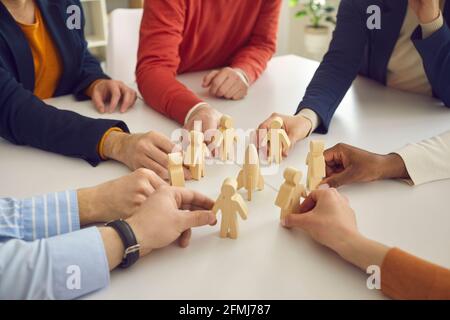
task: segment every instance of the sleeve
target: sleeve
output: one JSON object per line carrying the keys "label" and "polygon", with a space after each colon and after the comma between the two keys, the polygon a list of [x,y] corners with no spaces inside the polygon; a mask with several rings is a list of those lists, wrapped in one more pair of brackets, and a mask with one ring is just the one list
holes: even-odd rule
{"label": "sleeve", "polygon": [[408,145],[402,149],[396,152],[403,160],[409,175],[412,181],[416,186],[425,183],[450,178],[450,130],[440,135],[423,141],[418,143]]}
{"label": "sleeve", "polygon": [[80,225],[78,205],[78,200],[76,191],[64,191],[66,192],[52,193],[20,200],[9,198],[0,199],[0,239],[18,239],[26,241],[47,238],[66,233],[69,233],[80,229]]}
{"label": "sleeve", "polygon": [[[91,84],[97,80],[102,79],[110,79],[103,71],[99,62],[90,52],[88,49],[88,45],[86,40],[84,31],[86,22],[83,10],[82,13],[82,28],[78,31],[80,40],[82,45],[81,53],[82,57],[81,62],[81,73],[80,73],[73,92],[77,100],[85,100],[90,99],[85,93]],[[80,1],[76,1],[77,5],[82,8]]]}
{"label": "sleeve", "polygon": [[231,65],[234,68],[238,68],[244,71],[247,76],[250,83],[255,82],[265,69],[268,62],[272,57],[276,50],[277,35],[279,18],[281,5],[281,0],[274,0],[272,1],[264,1],[260,10],[259,16],[255,25],[248,45],[243,48],[233,57]]}
{"label": "sleeve", "polygon": [[0,56],[0,136],[15,144],[26,145],[47,151],[83,159],[95,167],[102,160],[97,151],[98,144],[107,130],[113,127],[118,127],[129,133],[128,128],[124,122],[120,121],[87,118],[71,111],[59,110],[46,104],[17,82],[11,74],[3,68]]}
{"label": "sleeve", "polygon": [[410,300],[420,300],[424,299],[437,300],[450,300],[450,270],[441,267],[413,256],[396,248],[392,248],[387,254],[382,264],[381,271],[381,288],[383,293],[388,296],[395,299]]}
{"label": "sleeve", "polygon": [[109,284],[109,268],[103,242],[100,233],[97,228],[94,227],[46,239],[30,242],[14,239],[4,242],[0,242],[0,299],[74,299],[103,288]]}
{"label": "sleeve", "polygon": [[436,96],[441,99],[445,106],[450,107],[450,80],[449,76],[450,72],[450,30],[447,24],[445,22],[442,27],[427,38],[422,38],[422,30],[420,26],[413,32],[411,39],[420,55],[421,55],[426,74]]}
{"label": "sleeve", "polygon": [[141,25],[136,76],[139,89],[146,103],[159,112],[183,124],[190,109],[203,101],[176,79],[177,70],[180,63],[179,46],[182,41],[185,17],[185,5],[183,0],[174,0],[172,1],[145,1],[144,8],[144,13]]}
{"label": "sleeve", "polygon": [[327,133],[332,117],[357,75],[361,66],[365,48],[367,41],[367,27],[358,7],[353,0],[343,0],[340,4],[337,16],[337,23],[329,49],[319,67],[315,73],[297,110],[296,114],[306,108],[313,110],[320,117],[320,124],[316,131],[320,133]]}

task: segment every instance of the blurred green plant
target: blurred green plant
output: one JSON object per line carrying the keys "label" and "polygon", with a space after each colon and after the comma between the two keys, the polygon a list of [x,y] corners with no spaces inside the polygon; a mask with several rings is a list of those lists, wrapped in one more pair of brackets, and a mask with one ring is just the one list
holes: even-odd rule
{"label": "blurred green plant", "polygon": [[292,7],[296,7],[300,5],[300,10],[294,15],[298,18],[302,18],[307,17],[310,19],[310,26],[314,28],[322,28],[326,26],[321,22],[325,21],[333,24],[337,24],[335,18],[333,14],[335,10],[335,6],[329,5],[327,0],[309,0],[305,1],[299,0],[289,0],[289,5]]}

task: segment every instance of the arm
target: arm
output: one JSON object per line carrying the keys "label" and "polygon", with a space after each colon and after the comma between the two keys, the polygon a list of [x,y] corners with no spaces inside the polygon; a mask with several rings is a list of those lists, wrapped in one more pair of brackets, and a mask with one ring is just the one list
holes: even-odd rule
{"label": "arm", "polygon": [[[0,299],[71,299],[79,297],[107,286],[109,282],[109,267],[102,238],[97,228],[90,228],[47,239],[26,242],[14,239],[6,242],[0,242]],[[78,273],[80,282],[78,287],[76,279]]]}
{"label": "arm", "polygon": [[276,41],[278,28],[278,24],[281,5],[281,0],[275,0],[271,1],[263,1],[257,21],[255,25],[248,45],[241,49],[232,59],[231,67],[243,70],[248,78],[249,82],[252,83],[258,79],[258,78],[265,69],[268,62],[276,51]]}
{"label": "arm", "polygon": [[180,63],[179,46],[182,41],[186,7],[183,0],[175,0],[173,1],[145,1],[144,13],[141,26],[137,68],[136,72],[137,82],[145,101],[153,108],[159,112],[183,124],[190,109],[203,101],[176,79],[177,70]]}
{"label": "arm", "polygon": [[243,220],[245,220],[247,219],[247,215],[248,209],[245,203],[241,197],[239,196],[233,203],[235,204],[236,210],[239,214]]}
{"label": "arm", "polygon": [[280,130],[279,133],[280,133],[280,137],[282,145],[284,149],[289,149],[291,145],[291,144],[290,140],[285,130]]}
{"label": "arm", "polygon": [[0,56],[0,136],[15,144],[22,145],[27,145],[47,151],[84,159],[95,167],[102,160],[98,154],[97,147],[103,136],[110,128],[117,127],[127,132],[129,131],[125,123],[120,121],[93,119],[85,117],[70,111],[59,110],[46,104],[33,95],[30,91],[24,89],[22,85],[17,82],[11,74],[2,67],[2,62]]}
{"label": "arm", "polygon": [[[78,32],[81,44],[81,49],[80,53],[76,53],[81,55],[81,72],[79,75],[73,92],[77,100],[86,100],[90,97],[86,94],[90,87],[96,80],[105,79],[110,79],[103,71],[98,60],[89,52],[84,32],[86,20],[84,14],[83,10],[81,10],[82,14],[81,20],[82,22],[82,28],[77,31]],[[75,2],[81,9],[82,7],[80,1],[76,0]]]}
{"label": "arm", "polygon": [[366,12],[353,0],[342,0],[340,5],[337,17],[337,23],[329,49],[322,62],[317,70],[306,91],[305,95],[298,108],[296,114],[303,109],[310,109],[316,113],[320,119],[320,124],[316,131],[323,133],[327,133],[332,116],[344,97],[353,81],[357,75],[361,65],[367,40],[367,31],[366,22],[361,12]]}

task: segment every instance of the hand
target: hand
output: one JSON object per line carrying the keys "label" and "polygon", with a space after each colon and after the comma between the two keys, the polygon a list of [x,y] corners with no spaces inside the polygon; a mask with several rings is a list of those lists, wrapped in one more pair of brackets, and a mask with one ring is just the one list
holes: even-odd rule
{"label": "hand", "polygon": [[209,87],[209,93],[213,96],[226,99],[239,100],[243,98],[247,95],[248,89],[248,84],[242,79],[243,75],[238,72],[243,72],[233,68],[227,67],[220,70],[216,70],[212,71],[204,77],[202,85],[205,89]]}
{"label": "hand", "polygon": [[[291,148],[300,140],[304,139],[308,135],[312,128],[312,124],[309,120],[302,116],[291,116],[283,115],[276,113],[274,113],[257,128],[260,130],[269,130],[270,125],[275,117],[281,117],[284,123],[283,127],[287,134],[291,143]],[[289,150],[283,150],[283,156],[287,156]]]}
{"label": "hand", "polygon": [[[120,112],[125,112],[135,104],[137,97],[136,91],[130,88],[120,81],[110,80],[98,80],[94,85],[90,93],[92,101],[97,110],[101,113],[110,112],[108,113],[113,113],[118,105],[120,101],[122,102],[120,108]],[[109,102],[108,106],[104,105]]]}
{"label": "hand", "polygon": [[[151,169],[163,179],[168,180],[168,154],[174,151],[175,145],[165,136],[155,131],[151,131],[143,134],[128,134],[120,132],[111,132],[104,141],[104,156],[109,159],[113,159],[123,163],[132,170],[143,168]],[[191,176],[189,171],[184,167],[185,179],[190,180]]]}
{"label": "hand", "polygon": [[324,154],[326,165],[326,177],[320,184],[327,184],[332,187],[338,187],[347,184],[359,182],[368,182],[381,179],[396,178],[408,178],[409,176],[402,158],[396,154],[381,155],[362,150],[346,144],[341,143],[325,151]]}
{"label": "hand", "polygon": [[421,24],[426,24],[431,22],[435,20],[439,17],[440,11],[440,5],[439,0],[409,0],[409,5],[415,13],[419,20]]}
{"label": "hand", "polygon": [[95,187],[77,190],[80,216],[80,223],[83,225],[102,222],[106,222],[119,219],[127,219],[155,190],[168,185],[151,170],[145,169],[139,169],[134,172],[126,176],[102,184]]}
{"label": "hand", "polygon": [[164,187],[158,190],[150,196],[147,200],[127,221],[135,232],[138,242],[141,246],[141,256],[147,255],[150,251],[164,247],[178,240],[181,247],[185,247],[189,244],[191,233],[191,228],[207,225],[213,225],[217,222],[215,216],[211,211],[214,201],[196,192],[184,188]]}
{"label": "hand", "polygon": [[218,128],[222,114],[218,111],[210,106],[205,104],[205,105],[200,106],[195,110],[192,113],[189,117],[184,127],[186,130],[190,131],[195,129],[195,122],[200,121],[202,125],[202,133],[212,129],[214,130]]}
{"label": "hand", "polygon": [[342,258],[359,267],[365,271],[369,265],[374,265],[381,266],[389,248],[377,242],[366,238],[359,233],[356,222],[355,213],[350,207],[347,199],[336,191],[336,189],[319,189],[314,191],[303,201],[298,210],[298,213],[288,215],[282,222],[282,226],[289,227],[300,228],[308,233],[314,240],[338,253]]}

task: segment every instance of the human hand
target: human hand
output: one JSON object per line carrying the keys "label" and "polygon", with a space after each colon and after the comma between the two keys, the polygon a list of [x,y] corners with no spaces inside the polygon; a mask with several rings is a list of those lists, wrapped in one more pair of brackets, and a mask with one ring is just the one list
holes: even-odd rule
{"label": "human hand", "polygon": [[103,79],[95,82],[93,87],[89,89],[89,94],[96,109],[101,113],[107,112],[112,113],[114,112],[121,101],[120,112],[125,112],[135,104],[137,97],[136,91],[130,88],[121,81]]}
{"label": "human hand", "polygon": [[440,11],[440,5],[439,0],[409,0],[409,4],[410,8],[414,11],[419,20],[421,24],[426,24],[431,22],[435,20],[439,17]]}
{"label": "human hand", "polygon": [[248,89],[248,85],[240,69],[235,69],[227,67],[220,70],[216,70],[212,71],[207,75],[203,79],[202,85],[205,89],[209,87],[209,93],[213,96],[226,99],[239,100],[243,98],[247,95]]}
{"label": "human hand", "polygon": [[320,184],[327,184],[332,187],[338,187],[347,184],[359,182],[368,182],[381,179],[396,178],[408,178],[409,176],[402,158],[396,154],[381,155],[373,153],[345,144],[340,143],[324,152],[324,156],[326,164],[326,177]]}
{"label": "human hand", "polygon": [[[305,138],[309,133],[311,131],[312,125],[310,121],[304,117],[299,115],[295,116],[291,116],[283,115],[276,113],[274,113],[260,125],[257,130],[267,130],[266,133],[268,132],[271,123],[276,117],[280,117],[283,121],[283,128],[286,132],[291,143],[291,148],[299,141]],[[287,156],[289,150],[283,149],[283,156]],[[260,142],[263,137],[259,137]]]}
{"label": "human hand", "polygon": [[130,174],[94,187],[81,189],[77,191],[78,197],[78,204],[80,216],[80,223],[83,225],[102,222],[106,222],[119,219],[126,219],[156,190],[168,184],[152,171],[147,169],[139,169]]}
{"label": "human hand", "polygon": [[195,126],[195,122],[201,122],[202,126],[201,131],[204,133],[209,130],[216,130],[220,123],[220,119],[222,115],[219,111],[206,104],[201,106],[200,106],[191,113],[185,124],[184,128],[189,131],[196,129]]}
{"label": "human hand", "polygon": [[184,188],[168,187],[162,187],[152,194],[146,201],[127,221],[132,228],[141,247],[140,251],[141,257],[156,249],[162,248],[178,240],[180,246],[184,247],[188,246],[191,235],[191,228],[216,224],[216,218],[211,210],[214,204],[214,201],[199,193]]}
{"label": "human hand", "polygon": [[[103,153],[106,158],[113,159],[123,163],[132,170],[143,168],[151,169],[162,178],[168,180],[168,154],[174,151],[175,145],[164,135],[154,131],[141,134],[130,134],[112,131],[106,138],[104,142]],[[184,173],[187,180],[191,179],[190,171],[185,168]]]}

